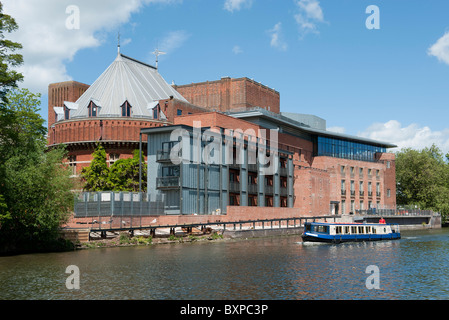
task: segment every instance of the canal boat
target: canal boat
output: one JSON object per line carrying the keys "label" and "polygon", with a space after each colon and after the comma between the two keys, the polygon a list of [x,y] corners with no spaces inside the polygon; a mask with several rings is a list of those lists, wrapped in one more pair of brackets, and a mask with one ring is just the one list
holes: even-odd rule
{"label": "canal boat", "polygon": [[399,225],[395,224],[373,223],[331,223],[309,222],[304,223],[304,231],[302,237],[303,241],[337,243],[355,241],[372,241],[387,240],[400,239],[401,235],[400,234]]}

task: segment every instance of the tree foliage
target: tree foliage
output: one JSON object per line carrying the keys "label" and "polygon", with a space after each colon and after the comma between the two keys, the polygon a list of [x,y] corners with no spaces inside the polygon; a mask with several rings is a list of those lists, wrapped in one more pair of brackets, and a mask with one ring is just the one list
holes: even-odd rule
{"label": "tree foliage", "polygon": [[[107,166],[106,153],[103,147],[100,143],[93,154],[93,159],[90,166],[83,168],[81,177],[84,182],[84,191],[118,191],[139,192],[139,150],[134,150],[132,158],[120,159],[109,167]],[[146,168],[143,157],[141,154],[142,168],[142,191],[146,191]]]}
{"label": "tree foliage", "polygon": [[0,99],[4,104],[6,101],[6,95],[8,91],[16,87],[18,82],[23,80],[23,75],[14,70],[10,69],[23,63],[23,56],[15,52],[23,47],[22,45],[7,39],[6,40],[5,33],[10,33],[18,29],[18,25],[12,17],[3,13],[3,5],[0,1]]}
{"label": "tree foliage", "polygon": [[2,135],[0,139],[0,239],[1,249],[6,250],[7,247],[16,249],[35,248],[57,239],[60,226],[68,220],[73,209],[74,196],[71,191],[74,182],[70,179],[70,171],[62,162],[66,154],[63,148],[55,149],[48,151],[46,147],[44,120],[38,114],[40,102],[39,95],[31,93],[26,89],[9,91],[6,97],[8,103],[4,106],[8,113],[6,117],[0,112],[1,129]]}
{"label": "tree foliage", "polygon": [[438,146],[433,145],[429,148],[425,148],[421,150],[416,150],[409,148],[403,149],[396,154],[396,170],[397,192],[397,201],[398,205],[416,205],[422,209],[434,210],[439,212],[444,216],[449,215],[449,165]]}
{"label": "tree foliage", "polygon": [[108,182],[109,169],[107,165],[106,158],[106,153],[102,145],[100,143],[96,148],[93,154],[93,159],[91,162],[90,166],[83,168],[82,171],[81,176],[85,183],[84,188],[85,191],[107,191],[111,190],[111,186]]}

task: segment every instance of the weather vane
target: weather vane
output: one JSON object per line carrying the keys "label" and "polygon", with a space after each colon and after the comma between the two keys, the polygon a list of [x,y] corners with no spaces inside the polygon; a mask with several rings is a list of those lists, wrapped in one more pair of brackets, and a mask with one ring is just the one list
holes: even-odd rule
{"label": "weather vane", "polygon": [[158,59],[159,55],[167,54],[166,53],[161,51],[158,49],[157,49],[151,54],[154,54],[156,57],[156,69],[158,69]]}
{"label": "weather vane", "polygon": [[120,32],[118,32],[118,41],[117,45],[118,49],[118,53],[120,54]]}

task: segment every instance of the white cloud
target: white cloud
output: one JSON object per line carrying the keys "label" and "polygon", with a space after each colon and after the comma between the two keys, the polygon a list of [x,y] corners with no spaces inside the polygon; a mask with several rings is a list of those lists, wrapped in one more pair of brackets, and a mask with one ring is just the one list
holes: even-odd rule
{"label": "white cloud", "polygon": [[372,125],[363,132],[358,134],[360,136],[380,141],[389,142],[398,146],[398,148],[390,149],[392,151],[396,151],[402,148],[409,147],[415,149],[422,149],[426,147],[429,147],[433,144],[437,145],[444,153],[449,152],[449,129],[445,129],[441,131],[434,131],[426,125],[422,127],[417,124],[411,124],[405,127],[403,127],[401,123],[395,120],[391,120],[385,123],[376,123]]}
{"label": "white cloud", "polygon": [[439,61],[441,61],[449,65],[449,32],[448,30],[442,37],[438,39],[436,43],[431,46],[427,51],[429,55],[437,57]]}
{"label": "white cloud", "polygon": [[250,8],[252,5],[253,0],[226,0],[224,4],[224,9],[230,12],[232,12],[235,10],[239,11],[243,7]]}
{"label": "white cloud", "polygon": [[296,3],[298,9],[298,13],[294,15],[295,20],[299,26],[299,30],[301,35],[301,37],[308,33],[319,33],[317,29],[317,23],[324,23],[324,17],[322,9],[320,6],[319,1],[315,0],[297,0]]}
{"label": "white cloud", "polygon": [[[31,0],[3,0],[4,13],[11,15],[19,25],[19,30],[7,36],[12,40],[22,44],[24,49],[20,52],[24,57],[24,64],[17,70],[23,73],[25,78],[21,86],[26,87],[34,92],[47,93],[48,83],[71,80],[65,67],[65,63],[72,60],[77,52],[83,49],[100,46],[104,41],[106,32],[116,31],[118,26],[129,21],[132,14],[138,11],[145,5],[152,3],[172,3],[178,0],[132,0],[128,1],[116,0]],[[66,12],[67,7],[75,3],[79,11],[79,29],[73,29],[67,28],[67,20],[75,17],[73,12]]]}
{"label": "white cloud", "polygon": [[243,51],[240,46],[236,45],[235,45],[232,50],[233,53],[237,55],[238,54],[244,53],[243,52]]}
{"label": "white cloud", "polygon": [[282,51],[286,51],[288,47],[284,40],[282,38],[282,26],[281,22],[280,22],[275,25],[273,29],[269,30],[268,33],[269,33],[271,38],[271,42],[270,43],[271,47],[276,48]]}
{"label": "white cloud", "polygon": [[172,31],[167,33],[160,43],[159,46],[161,51],[163,51],[169,54],[173,52],[177,49],[181,47],[190,37],[190,34],[188,33],[184,30],[178,30],[176,31]]}

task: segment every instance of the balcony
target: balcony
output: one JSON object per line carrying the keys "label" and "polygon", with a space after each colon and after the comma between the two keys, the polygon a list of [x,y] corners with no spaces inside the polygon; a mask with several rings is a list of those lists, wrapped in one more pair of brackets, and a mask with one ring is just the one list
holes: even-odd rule
{"label": "balcony", "polygon": [[355,194],[356,192],[352,190],[350,192],[351,197],[355,197]]}
{"label": "balcony", "polygon": [[234,181],[229,181],[229,191],[235,193],[240,193],[240,182]]}
{"label": "balcony", "polygon": [[158,177],[156,181],[156,185],[157,189],[163,189],[167,190],[172,189],[179,189],[180,187],[180,177],[178,176],[174,176],[170,177]]}
{"label": "balcony", "polygon": [[286,176],[288,175],[288,171],[286,167],[280,167],[279,170],[279,174],[282,176]]}
{"label": "balcony", "polygon": [[257,164],[248,164],[248,171],[257,172],[258,172]]}
{"label": "balcony", "polygon": [[257,184],[249,183],[248,186],[248,192],[254,194],[256,194],[258,191],[257,187],[259,186]]}
{"label": "balcony", "polygon": [[288,194],[288,192],[287,187],[282,187],[281,185],[280,190],[280,195],[283,196],[287,196]]}

